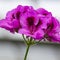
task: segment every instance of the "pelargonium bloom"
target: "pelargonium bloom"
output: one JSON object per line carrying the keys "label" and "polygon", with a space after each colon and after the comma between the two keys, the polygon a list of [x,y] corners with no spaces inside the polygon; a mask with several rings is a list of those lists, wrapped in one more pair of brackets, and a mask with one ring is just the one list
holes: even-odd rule
{"label": "pelargonium bloom", "polygon": [[[3,21],[1,20],[1,22],[0,22],[0,27],[4,28],[8,30],[8,28],[10,28],[9,26],[11,26],[12,24],[13,32],[17,30],[20,28],[20,23],[19,23],[20,15],[22,14],[20,13],[20,9],[22,9],[22,6],[19,5],[18,7],[8,12],[6,15],[6,18],[5,19],[3,19]],[[5,22],[3,23],[3,22]],[[6,23],[4,24],[4,23]],[[8,24],[6,25],[6,24]],[[8,23],[7,23],[8,22]],[[6,28],[7,27],[7,28]],[[9,30],[10,31],[10,30]]]}
{"label": "pelargonium bloom", "polygon": [[52,17],[50,23],[46,25],[48,26],[46,32],[46,37],[49,41],[56,42],[60,42],[60,25],[58,21],[55,17]]}
{"label": "pelargonium bloom", "polygon": [[13,25],[12,25],[11,21],[8,20],[8,21],[4,19],[0,20],[0,27],[3,28],[7,29],[8,30],[13,33],[14,33]]}
{"label": "pelargonium bloom", "polygon": [[48,38],[46,38],[50,41],[55,42],[60,42],[60,27],[55,30],[52,30],[52,31],[48,33]]}
{"label": "pelargonium bloom", "polygon": [[60,42],[59,38],[60,40],[60,25],[58,21],[55,17],[52,16],[51,12],[49,12],[43,8],[40,8],[36,10],[31,6],[24,6],[18,5],[17,8],[16,8],[12,10],[7,13],[5,19],[0,20],[0,27],[3,28],[7,29],[8,30],[13,33],[15,32],[26,35],[27,36],[31,37],[35,39],[39,39],[39,40],[43,38],[47,38],[46,39],[56,42],[54,41],[59,41]]}
{"label": "pelargonium bloom", "polygon": [[59,35],[60,31],[60,25],[58,21],[55,17],[52,16],[51,12],[49,12],[43,8],[39,8],[38,10],[37,8],[37,12],[42,19],[44,20],[46,27],[45,33],[45,37],[43,38],[47,38],[47,40],[54,42],[60,42],[60,33]]}
{"label": "pelargonium bloom", "polygon": [[[0,27],[4,28],[10,31],[12,30],[13,32],[17,32],[22,34],[25,34],[26,36],[29,36],[35,38],[35,39],[40,39],[43,38],[44,35],[44,31],[40,28],[42,20],[39,19],[39,17],[38,17],[37,12],[33,9],[33,7],[30,6],[21,6],[20,4],[18,7],[8,12],[6,15],[6,18],[3,20],[0,21],[1,23],[0,23]],[[43,24],[43,23],[42,23]],[[44,25],[43,26],[44,26]]]}
{"label": "pelargonium bloom", "polygon": [[[8,28],[10,29],[9,32],[10,30],[13,30],[14,33],[15,31],[18,32],[19,29],[21,28],[21,25],[20,25],[20,16],[23,15],[26,12],[34,8],[32,6],[21,6],[21,5],[16,6],[18,7],[12,10],[7,12],[6,17],[5,19],[3,19],[3,21],[2,20],[0,21],[0,27],[4,28],[8,30]],[[11,24],[13,29],[10,28],[9,26],[11,26]],[[3,22],[5,22],[3,23]],[[8,24],[6,25],[6,24]],[[8,27],[6,28],[6,27]],[[7,22],[8,22],[8,23]]]}
{"label": "pelargonium bloom", "polygon": [[21,16],[20,21],[22,27],[23,28],[19,30],[19,33],[24,34],[28,36],[33,37],[35,39],[42,39],[44,35],[44,32],[42,28],[43,26],[44,28],[47,27],[43,25],[45,25],[42,18],[41,20],[40,18],[35,10],[31,10],[25,13],[25,14]]}
{"label": "pelargonium bloom", "polygon": [[40,8],[35,11],[38,13],[39,18],[43,20],[43,22],[46,27],[44,28],[47,28],[47,24],[49,24],[51,20],[52,16],[51,12],[49,12],[43,8]]}

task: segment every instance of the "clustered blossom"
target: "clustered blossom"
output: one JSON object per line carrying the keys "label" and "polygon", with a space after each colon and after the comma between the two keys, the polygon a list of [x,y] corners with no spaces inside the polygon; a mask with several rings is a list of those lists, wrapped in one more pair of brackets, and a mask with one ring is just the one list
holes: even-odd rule
{"label": "clustered blossom", "polygon": [[33,37],[31,38],[38,40],[43,40],[41,39],[45,38],[50,41],[55,42],[60,42],[60,24],[58,20],[53,16],[51,12],[49,12],[43,8],[36,9],[36,10],[31,6],[24,6],[18,5],[17,8],[16,8],[12,10],[7,12],[6,17],[4,19],[0,20],[0,26],[1,28],[5,28],[5,29],[10,31],[12,33],[16,32],[20,34],[23,34],[29,37]]}

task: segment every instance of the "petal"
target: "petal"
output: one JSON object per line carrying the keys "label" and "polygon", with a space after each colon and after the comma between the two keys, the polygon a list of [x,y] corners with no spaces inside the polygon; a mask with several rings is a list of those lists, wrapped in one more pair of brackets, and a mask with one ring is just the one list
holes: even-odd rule
{"label": "petal", "polygon": [[18,20],[14,19],[12,22],[14,28],[19,28],[20,26],[20,24]]}
{"label": "petal", "polygon": [[29,36],[29,32],[30,33],[27,29],[21,28],[23,29],[19,29],[18,33],[22,34],[26,34],[24,35]]}
{"label": "petal", "polygon": [[41,40],[44,36],[44,31],[40,29],[36,31],[32,37],[36,39]]}
{"label": "petal", "polygon": [[2,20],[0,20],[0,27],[10,31],[13,32],[13,27],[11,23],[11,21],[8,21],[4,19]]}
{"label": "petal", "polygon": [[50,17],[52,18],[49,20],[49,23],[47,23],[47,30],[49,31],[56,30],[58,28],[59,24],[58,20],[54,17]]}
{"label": "petal", "polygon": [[31,6],[23,6],[23,13],[26,13],[28,11],[33,10],[33,7]]}
{"label": "petal", "polygon": [[19,29],[19,33],[22,34],[26,34],[24,35],[34,38],[32,39],[37,39],[41,40],[44,36],[44,32],[41,30],[37,31],[33,34],[30,34],[29,30],[23,29]]}
{"label": "petal", "polygon": [[6,15],[6,19],[10,20],[14,20],[12,19],[15,18],[14,13],[15,13],[15,9],[11,10],[13,11],[8,11]]}
{"label": "petal", "polygon": [[49,16],[53,15],[50,13],[52,12],[49,12],[43,8],[41,8],[37,9],[37,11],[38,13],[43,15],[46,16],[48,15]]}
{"label": "petal", "polygon": [[23,12],[23,8],[22,10],[23,6],[19,5],[18,4],[17,8],[16,8],[12,10],[7,12],[6,17],[8,20],[19,19],[22,12]]}
{"label": "petal", "polygon": [[58,28],[59,26],[59,21],[54,17],[52,17],[52,21],[54,25],[54,29]]}
{"label": "petal", "polygon": [[48,35],[50,38],[52,42],[60,42],[60,28],[57,29],[52,31],[48,33]]}
{"label": "petal", "polygon": [[36,28],[37,28],[40,29],[38,28],[47,29],[47,25],[50,21],[50,19],[45,18],[41,17],[37,17],[39,18],[38,25],[37,23]]}

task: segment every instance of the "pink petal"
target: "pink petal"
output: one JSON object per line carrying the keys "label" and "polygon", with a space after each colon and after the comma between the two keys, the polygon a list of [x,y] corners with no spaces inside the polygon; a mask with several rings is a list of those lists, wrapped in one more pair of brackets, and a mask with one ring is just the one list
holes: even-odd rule
{"label": "pink petal", "polygon": [[0,27],[3,28],[4,28],[12,32],[13,32],[13,25],[12,27],[11,21],[8,21],[4,19],[2,20],[0,20]]}

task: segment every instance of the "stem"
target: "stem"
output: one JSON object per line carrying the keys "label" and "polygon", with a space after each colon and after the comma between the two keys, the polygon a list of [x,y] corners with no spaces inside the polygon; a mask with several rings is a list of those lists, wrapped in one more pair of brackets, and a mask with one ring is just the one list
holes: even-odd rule
{"label": "stem", "polygon": [[24,59],[25,60],[27,59],[28,52],[30,47],[30,44],[28,44],[27,47]]}
{"label": "stem", "polygon": [[23,34],[22,35],[22,36],[24,40],[25,44],[27,44],[27,42]]}

